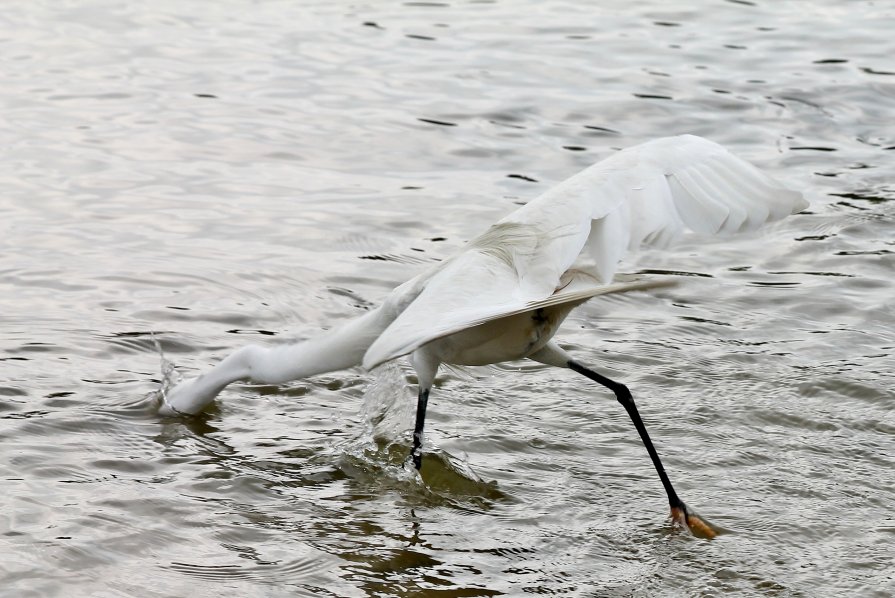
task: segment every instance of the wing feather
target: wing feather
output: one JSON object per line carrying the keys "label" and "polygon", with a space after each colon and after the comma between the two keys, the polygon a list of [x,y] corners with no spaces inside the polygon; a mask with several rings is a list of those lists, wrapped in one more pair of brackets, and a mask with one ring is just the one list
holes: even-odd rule
{"label": "wing feather", "polygon": [[665,247],[689,230],[699,233],[724,234],[750,230],[808,207],[801,194],[786,188],[719,145],[699,137],[688,135],[656,140],[621,151],[566,180],[501,220],[426,278],[423,289],[369,348],[363,360],[366,368],[410,352],[432,340],[487,321],[558,302],[581,300],[613,288],[594,284],[585,289],[563,290],[563,277],[571,268],[586,269],[604,285],[609,285],[624,254],[645,244]]}

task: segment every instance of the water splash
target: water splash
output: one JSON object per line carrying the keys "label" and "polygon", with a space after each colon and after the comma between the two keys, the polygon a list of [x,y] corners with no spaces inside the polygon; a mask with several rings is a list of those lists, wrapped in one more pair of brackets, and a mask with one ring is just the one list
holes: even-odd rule
{"label": "water splash", "polygon": [[410,444],[410,436],[415,400],[412,396],[399,365],[391,361],[376,369],[376,376],[364,391],[363,404],[359,412],[360,424],[355,434],[333,447],[337,453],[338,466],[351,475],[359,475],[363,472],[379,476],[384,475],[401,482],[420,481],[419,475],[413,467],[404,467]]}
{"label": "water splash", "polygon": [[177,370],[175,364],[167,359],[157,338],[154,332],[150,332],[151,339],[160,359],[161,382],[158,389],[151,392],[147,398],[155,401],[156,408],[162,405],[168,405],[167,396],[167,392],[181,382],[183,378],[182,374]]}
{"label": "water splash", "polygon": [[363,419],[366,436],[373,438],[379,438],[391,442],[403,442],[405,436],[409,438],[409,431],[414,420],[416,400],[409,389],[400,366],[394,361],[385,364],[376,371],[376,376],[364,393],[364,402],[360,414]]}
{"label": "water splash", "polygon": [[413,388],[406,380],[402,368],[394,361],[377,368],[375,378],[364,393],[364,402],[360,411],[362,425],[356,435],[335,447],[339,453],[338,466],[350,476],[367,480],[380,487],[389,487],[409,498],[414,494],[428,504],[444,503],[463,504],[464,508],[487,507],[488,502],[505,497],[493,482],[484,481],[470,466],[467,456],[457,457],[441,449],[430,439],[425,440],[422,472],[417,471],[409,459],[413,424],[415,418],[416,398]]}

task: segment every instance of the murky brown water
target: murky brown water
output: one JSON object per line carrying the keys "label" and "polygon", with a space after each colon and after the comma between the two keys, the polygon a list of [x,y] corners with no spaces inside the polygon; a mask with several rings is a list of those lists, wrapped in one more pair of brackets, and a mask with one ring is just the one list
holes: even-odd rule
{"label": "murky brown water", "polygon": [[[377,2],[31,2],[6,5],[0,25],[0,596],[478,596],[542,594],[569,596],[890,596],[895,590],[893,219],[895,215],[895,8],[870,2]],[[661,487],[625,414],[610,396],[571,373],[524,364],[442,373],[430,406],[424,479],[402,471],[415,397],[409,369],[401,363],[373,373],[339,372],[283,387],[233,386],[209,414],[193,420],[160,420],[153,410],[162,367],[155,343],[187,374],[203,369],[243,343],[302,337],[348,319],[433,260],[442,258],[510,209],[617,148],[684,131],[713,138],[805,192],[813,207],[751,239],[689,244],[631,259],[625,269],[676,272],[684,284],[670,291],[595,300],[572,315],[559,338],[577,357],[630,384],[682,497],[729,533],[708,542],[671,529]]]}

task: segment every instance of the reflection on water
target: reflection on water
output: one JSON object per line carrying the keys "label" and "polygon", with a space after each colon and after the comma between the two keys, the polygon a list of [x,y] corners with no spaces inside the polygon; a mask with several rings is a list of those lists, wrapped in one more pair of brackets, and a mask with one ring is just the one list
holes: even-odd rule
{"label": "reflection on water", "polygon": [[[85,3],[30,2],[4,11],[0,218],[0,595],[325,596],[665,595],[888,596],[892,593],[893,423],[893,135],[892,10],[874,4],[721,2],[674,3],[566,2],[243,3],[129,5],[101,0]],[[402,365],[329,374],[283,387],[234,385],[209,412],[194,418],[157,418],[155,390],[179,374],[159,361],[193,375],[241,344],[304,338],[366,310],[395,285],[445,256],[507,212],[611,151],[657,136],[688,132],[712,138],[806,193],[812,208],[756,236],[709,244],[696,240],[631,259],[626,270],[677,278],[678,288],[592,301],[572,315],[559,338],[569,351],[630,386],[676,486],[690,505],[730,533],[702,542],[670,527],[660,486],[628,419],[611,396],[564,372],[526,363],[441,372],[431,399],[424,475],[404,467],[415,399],[412,374]]]}

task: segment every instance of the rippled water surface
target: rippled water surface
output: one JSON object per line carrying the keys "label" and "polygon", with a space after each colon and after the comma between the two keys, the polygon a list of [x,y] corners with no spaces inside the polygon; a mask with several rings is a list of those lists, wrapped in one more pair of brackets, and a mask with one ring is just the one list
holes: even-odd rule
{"label": "rippled water surface", "polygon": [[[482,1],[442,2],[133,2],[69,1],[8,3],[0,20],[0,596],[595,596],[888,596],[895,592],[895,428],[893,298],[895,189],[895,11],[888,2],[709,1],[689,2]],[[558,337],[575,356],[630,385],[681,495],[728,534],[702,541],[669,526],[662,489],[624,412],[609,394],[570,372],[524,363],[441,373],[431,400],[423,479],[402,469],[414,405],[413,374],[406,364],[339,372],[279,387],[234,385],[206,415],[191,419],[159,419],[154,394],[164,376],[159,349],[185,375],[196,374],[242,344],[302,338],[360,314],[393,287],[460,246],[505,213],[590,163],[649,137],[689,132],[719,141],[805,193],[812,208],[747,239],[690,242],[628,259],[624,270],[668,272],[683,283],[674,289],[595,300],[573,313]]]}

